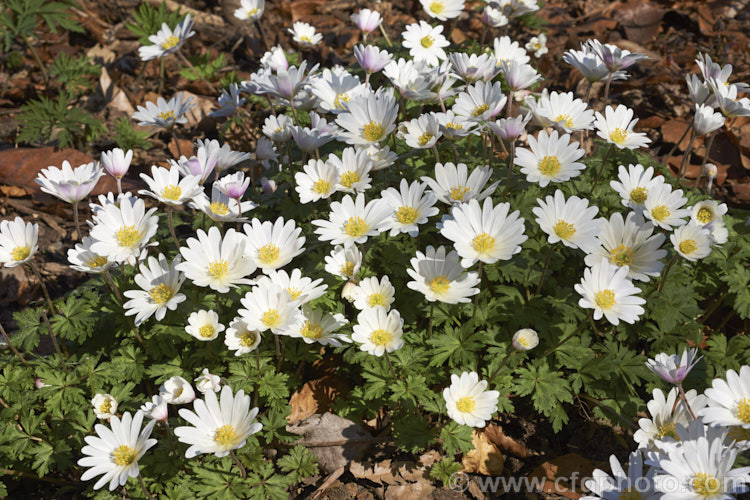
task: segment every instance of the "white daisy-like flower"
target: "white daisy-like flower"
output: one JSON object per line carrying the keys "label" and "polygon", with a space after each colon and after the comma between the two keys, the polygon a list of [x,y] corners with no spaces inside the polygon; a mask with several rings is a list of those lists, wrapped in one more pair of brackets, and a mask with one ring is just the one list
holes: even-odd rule
{"label": "white daisy-like flower", "polygon": [[361,267],[362,261],[362,254],[355,244],[345,248],[343,245],[338,245],[329,253],[331,254],[325,257],[325,271],[335,276],[348,280],[356,277]]}
{"label": "white daisy-like flower", "polygon": [[412,268],[406,270],[413,281],[407,282],[407,287],[423,294],[429,302],[438,301],[451,304],[460,303],[469,303],[471,297],[479,293],[477,286],[480,282],[477,272],[466,272],[459,262],[459,254],[453,250],[447,253],[445,247],[441,246],[436,249],[429,245],[424,253],[417,251],[416,256],[410,260]]}
{"label": "white daisy-like flower", "polygon": [[360,66],[368,75],[383,70],[393,60],[393,56],[386,50],[382,50],[376,46],[368,45],[366,46],[361,44],[354,47],[354,56]]}
{"label": "white daisy-like flower", "polygon": [[586,42],[591,49],[601,60],[609,72],[613,73],[627,68],[641,60],[649,58],[644,54],[636,53],[632,53],[628,50],[620,48],[614,45],[608,44],[603,44],[595,39],[591,39]]}
{"label": "white daisy-like flower", "polygon": [[395,289],[391,283],[388,276],[383,276],[379,281],[377,277],[371,277],[362,279],[358,284],[354,292],[354,307],[360,310],[371,309],[369,308],[380,307],[390,310],[390,305],[395,301]]}
{"label": "white daisy-like flower", "polygon": [[501,203],[493,207],[492,198],[487,198],[481,208],[478,201],[472,199],[469,203],[454,206],[451,212],[452,219],[444,222],[440,232],[443,236],[452,241],[457,252],[462,258],[461,263],[463,267],[468,268],[478,261],[491,264],[501,260],[508,260],[521,251],[520,245],[528,239],[524,232],[524,219],[519,216],[519,210],[510,213],[510,203]]}
{"label": "white daisy-like flower", "polygon": [[500,66],[504,63],[516,60],[522,63],[530,63],[530,58],[526,51],[517,41],[513,41],[509,36],[504,36],[493,39],[494,53],[498,66]]}
{"label": "white daisy-like flower", "polygon": [[283,49],[279,44],[264,53],[260,60],[261,67],[267,69],[273,72],[286,71],[289,67],[289,62]]}
{"label": "white daisy-like flower", "polygon": [[633,131],[634,126],[638,121],[638,119],[633,119],[633,110],[621,104],[615,108],[607,105],[604,116],[599,112],[595,113],[596,119],[594,125],[597,131],[597,135],[609,143],[614,145],[619,149],[636,149],[647,146],[651,141],[644,133],[638,133]]}
{"label": "white daisy-like flower", "polygon": [[425,176],[420,179],[427,184],[431,191],[442,202],[451,205],[470,202],[472,200],[482,201],[493,193],[499,184],[499,181],[493,183],[485,189],[486,184],[492,176],[492,169],[488,166],[474,168],[469,175],[467,165],[462,163],[456,165],[449,162],[443,164],[435,163],[435,179]]}
{"label": "white daisy-like flower", "polygon": [[356,244],[364,244],[370,236],[377,236],[391,213],[390,205],[379,199],[370,201],[366,205],[364,193],[359,193],[355,200],[349,195],[344,196],[341,202],[332,202],[328,220],[316,219],[311,222],[316,227],[315,232],[321,241],[330,241],[333,246],[342,244],[346,247]]}
{"label": "white daisy-like flower", "polygon": [[511,118],[503,118],[487,124],[492,131],[501,139],[505,141],[513,142],[526,133],[525,128],[532,116],[531,112],[526,114]]}
{"label": "white daisy-like flower", "polygon": [[[563,61],[577,69],[590,83],[597,82],[609,77],[610,72],[604,64],[601,59],[591,48],[588,43],[581,43],[581,50],[569,50],[563,56]],[[611,81],[627,79],[627,73],[624,71],[616,71],[611,74]]]}
{"label": "white daisy-like flower", "polygon": [[[107,270],[111,264],[107,258],[99,255],[91,251],[91,246],[94,241],[91,237],[85,236],[80,243],[77,243],[73,249],[68,249],[67,254],[68,260],[72,269],[89,274],[100,274]],[[0,262],[2,262],[1,250],[2,244],[0,235]]]}
{"label": "white daisy-like flower", "polygon": [[30,260],[38,250],[38,224],[25,223],[21,217],[17,217],[12,221],[6,220],[0,221],[0,263],[9,268],[18,266],[24,264]]}
{"label": "white daisy-like flower", "polygon": [[62,168],[51,166],[46,169],[42,169],[34,181],[41,186],[41,191],[56,197],[64,202],[74,204],[87,197],[95,187],[99,179],[104,175],[104,171],[98,162],[93,162],[81,165],[73,169],[68,161],[63,161]]}
{"label": "white daisy-like flower", "polygon": [[296,338],[300,338],[307,344],[319,343],[323,345],[331,345],[335,347],[340,347],[343,342],[352,342],[348,335],[333,333],[337,330],[349,322],[342,314],[336,314],[324,313],[320,310],[314,309],[307,304],[302,307],[302,320],[287,331],[286,335]]}
{"label": "white daisy-like flower", "polygon": [[640,164],[629,164],[627,168],[622,165],[619,166],[618,173],[619,182],[614,180],[610,181],[610,186],[620,195],[622,204],[627,207],[642,213],[646,201],[650,192],[655,186],[664,182],[664,176],[655,176],[654,167],[645,168]]}
{"label": "white daisy-like flower", "polygon": [[212,220],[218,222],[243,222],[248,219],[239,215],[252,210],[258,206],[253,201],[243,201],[238,203],[237,199],[231,198],[220,191],[215,184],[211,191],[211,198],[202,192],[188,203],[188,206],[202,212]]}
{"label": "white daisy-like flower", "polygon": [[528,43],[525,45],[525,49],[530,52],[533,52],[535,57],[539,58],[548,52],[548,49],[546,45],[547,39],[545,34],[542,33],[537,36],[531,37]]}
{"label": "white daisy-like flower", "polygon": [[[666,396],[659,388],[653,390],[653,399],[646,404],[650,418],[642,418],[638,420],[639,428],[632,437],[638,444],[638,449],[645,449],[656,450],[655,442],[667,438],[678,438],[676,428],[678,424],[686,427],[693,420],[684,400],[680,399],[678,389],[674,386]],[[689,390],[686,394],[690,408],[697,412],[705,406],[706,397],[698,396],[696,390]]]}
{"label": "white daisy-like flower", "polygon": [[522,148],[517,148],[514,164],[521,167],[521,172],[525,174],[528,182],[537,182],[541,187],[545,187],[551,182],[564,182],[579,175],[587,167],[582,163],[576,161],[584,155],[584,150],[579,148],[579,142],[570,142],[571,138],[570,134],[559,135],[556,129],[549,135],[543,130],[538,133],[537,138],[529,136],[528,140],[530,149]]}
{"label": "white daisy-like flower", "polygon": [[139,472],[138,462],[146,452],[156,444],[158,440],[149,438],[157,420],[152,420],[141,430],[144,414],[138,410],[133,418],[128,411],[123,414],[122,419],[112,415],[109,423],[110,429],[100,423],[95,425],[96,436],[87,436],[83,439],[88,444],[81,449],[81,453],[86,456],[77,461],[78,465],[88,468],[80,478],[86,481],[98,476],[102,476],[94,485],[94,490],[99,489],[109,482],[109,490],[113,491],[119,486],[124,486],[129,477],[139,477]]}
{"label": "white daisy-like flower", "polygon": [[129,170],[133,155],[133,150],[128,150],[126,154],[121,148],[115,148],[111,150],[102,152],[100,159],[101,165],[108,174],[116,179],[121,179],[126,175]]}
{"label": "white daisy-like flower", "polygon": [[401,348],[404,343],[402,338],[403,330],[403,320],[398,311],[394,309],[389,311],[382,307],[374,307],[360,312],[357,317],[357,323],[353,328],[352,340],[361,344],[360,349],[380,358],[385,352],[390,353]]}
{"label": "white daisy-like flower", "polygon": [[247,238],[243,235],[230,228],[222,237],[220,230],[214,226],[207,233],[200,229],[196,232],[197,238],[189,238],[184,246],[179,249],[185,261],[178,265],[177,269],[185,274],[195,286],[208,287],[220,293],[227,293],[230,289],[242,284],[249,284],[253,282],[246,278],[253,273],[257,267],[253,259],[245,256],[245,251]]}
{"label": "white daisy-like flower", "polygon": [[384,68],[383,74],[387,77],[395,88],[399,90],[400,95],[405,99],[419,102],[428,100],[432,95],[430,82],[428,75],[421,69],[425,67],[431,68],[425,61],[417,62],[401,58],[397,61],[393,60],[387,64]]}
{"label": "white daisy-like flower", "polygon": [[94,241],[90,248],[96,254],[105,257],[112,262],[134,264],[144,248],[149,245],[149,240],[156,234],[158,226],[158,216],[154,215],[158,208],[145,209],[145,202],[141,199],[135,199],[133,203],[107,204],[97,214],[97,220],[91,230],[90,235]]}
{"label": "white daisy-like flower", "polygon": [[528,328],[524,328],[515,332],[512,338],[512,346],[519,351],[527,351],[536,347],[539,342],[538,334],[535,330]]}
{"label": "white daisy-like flower", "polygon": [[260,19],[263,14],[265,7],[265,0],[241,0],[239,8],[234,11],[234,16],[241,20],[254,21]]}
{"label": "white daisy-like flower", "polygon": [[194,21],[188,13],[177,25],[173,31],[166,23],[163,23],[160,30],[154,35],[149,36],[149,40],[153,45],[139,47],[139,55],[143,61],[148,61],[152,59],[164,57],[179,50],[186,40],[196,34],[192,29]]}
{"label": "white daisy-like flower", "polygon": [[245,173],[241,171],[226,175],[213,183],[213,186],[226,196],[233,199],[241,199],[244,195],[250,185],[251,181],[251,177],[245,177]]}
{"label": "white daisy-like flower", "polygon": [[540,227],[548,236],[548,243],[553,244],[561,241],[566,246],[572,248],[578,248],[588,253],[599,244],[597,240],[603,222],[602,218],[595,218],[600,208],[593,206],[589,206],[589,200],[571,196],[566,200],[562,190],[556,190],[554,196],[547,196],[544,201],[538,198],[537,202],[539,206],[531,209],[537,217],[536,221]]}
{"label": "white daisy-like flower", "polygon": [[318,64],[314,65],[308,71],[307,61],[303,60],[298,66],[290,66],[284,69],[279,68],[275,73],[269,71],[261,73],[254,82],[260,87],[252,93],[266,94],[280,100],[287,105],[291,99],[294,103],[296,109],[301,109],[294,98],[304,91],[309,85],[309,77],[313,75],[318,69]]}
{"label": "white daisy-like flower", "polygon": [[696,357],[697,349],[695,348],[688,349],[684,347],[682,355],[676,354],[670,355],[666,353],[658,353],[653,359],[649,358],[646,363],[647,368],[668,383],[676,385],[681,384],[695,365],[703,356]]}
{"label": "white daisy-like flower", "polygon": [[287,330],[300,321],[301,315],[297,302],[292,298],[288,291],[272,283],[267,283],[255,287],[242,298],[240,302],[244,308],[239,310],[238,314],[246,323],[248,328],[260,332],[269,330],[274,334],[284,334]]}
{"label": "white daisy-like flower", "polygon": [[722,221],[722,217],[727,213],[727,208],[726,204],[718,202],[714,200],[703,200],[690,208],[691,216],[691,221],[697,225],[705,227],[710,224]]}
{"label": "white daisy-like flower", "polygon": [[253,154],[239,151],[233,151],[228,144],[221,144],[218,140],[200,139],[196,141],[197,150],[196,154],[200,161],[201,156],[201,150],[205,150],[206,158],[215,159],[214,171],[221,173],[234,166],[251,158]]}
{"label": "white daisy-like flower", "polygon": [[[588,130],[593,129],[594,111],[588,108],[586,103],[580,99],[576,99],[572,92],[563,93],[551,92],[544,89],[539,100],[533,106],[531,110],[536,122],[542,126],[554,125],[564,133],[569,133],[582,130]],[[530,103],[534,98],[528,97],[525,102]]]}
{"label": "white daisy-like flower", "polygon": [[143,404],[140,409],[144,414],[146,416],[156,421],[166,421],[168,418],[168,402],[159,394],[152,396],[152,400]]}
{"label": "white daisy-like flower", "polygon": [[343,68],[334,68],[333,70],[326,68],[323,72],[312,79],[310,90],[318,99],[320,108],[325,112],[337,114],[345,111],[347,107],[347,103],[351,101],[352,97],[359,95],[364,92],[365,88],[361,83],[358,76],[353,75]]}
{"label": "white daisy-like flower", "polygon": [[221,378],[220,376],[209,373],[208,368],[204,368],[201,375],[194,380],[196,387],[198,391],[204,394],[210,391],[217,392],[221,389]]}
{"label": "white daisy-like flower", "polygon": [[426,113],[414,119],[404,122],[400,126],[405,127],[404,139],[408,146],[414,149],[425,149],[433,147],[442,135],[437,118],[433,113]]}
{"label": "white daisy-like flower", "polygon": [[488,381],[480,380],[477,372],[464,372],[459,375],[451,374],[451,385],[443,390],[443,396],[445,400],[448,416],[461,425],[482,428],[497,410],[497,406],[500,393],[496,391],[487,391]]}
{"label": "white daisy-like flower", "polygon": [[604,316],[612,325],[618,325],[621,320],[632,325],[645,311],[641,305],[647,303],[643,298],[636,296],[641,290],[633,285],[627,277],[629,271],[627,266],[619,267],[611,264],[607,261],[601,260],[592,266],[586,268],[580,284],[576,284],[574,288],[582,297],[579,301],[579,306],[583,308],[589,308],[594,310],[594,319],[598,320]]}
{"label": "white daisy-like flower", "polygon": [[525,89],[536,83],[542,79],[542,75],[539,74],[534,67],[529,64],[521,62],[517,60],[504,61],[501,66],[503,75],[506,83],[512,91],[517,91]]}
{"label": "white daisy-like flower", "polygon": [[292,134],[291,130],[294,125],[292,120],[289,116],[282,114],[277,115],[269,115],[264,122],[264,126],[262,128],[263,133],[270,139],[279,143],[285,143],[292,139]]}
{"label": "white daisy-like flower", "polygon": [[715,426],[724,426],[728,427],[739,426],[745,429],[750,429],[750,366],[741,366],[739,373],[731,369],[726,372],[726,380],[717,378],[712,381],[712,387],[705,391],[708,407],[696,412],[703,420],[707,424]]}
{"label": "white daisy-like flower", "polygon": [[639,223],[637,216],[634,212],[629,212],[625,218],[619,213],[615,213],[601,225],[598,237],[598,246],[592,249],[585,259],[585,264],[590,267],[599,261],[604,260],[615,266],[628,268],[627,277],[632,280],[649,281],[651,277],[657,277],[665,265],[660,260],[668,254],[666,250],[660,248],[666,239],[666,235],[659,233],[654,234],[654,226],[649,222]]}
{"label": "white daisy-like flower", "polygon": [[479,81],[472,85],[467,86],[465,91],[460,93],[456,99],[454,104],[452,110],[456,115],[464,117],[470,121],[481,122],[485,122],[491,119],[501,112],[507,102],[507,98],[502,92],[502,86],[500,82],[496,82],[493,84]]}
{"label": "white daisy-like flower", "polygon": [[614,454],[610,456],[610,462],[611,476],[600,469],[594,469],[591,478],[584,481],[586,488],[590,490],[593,495],[583,496],[580,500],[623,500],[627,499],[650,500],[656,500],[660,498],[654,491],[653,469],[644,474],[644,460],[639,449],[629,454],[627,474]]}
{"label": "white daisy-like flower", "polygon": [[[256,143],[255,157],[256,161],[260,162],[264,169],[270,169],[272,162],[278,163],[278,154],[275,146],[272,141],[265,137],[259,137]],[[314,140],[318,140],[320,135],[315,135]],[[291,129],[293,138],[294,137],[295,129]],[[328,142],[328,136],[324,139]],[[306,132],[311,132],[308,128]],[[295,130],[299,131],[299,127]]]}
{"label": "white daisy-like flower", "polygon": [[699,136],[709,134],[721,128],[725,122],[725,116],[719,111],[714,111],[713,107],[702,104],[695,106],[696,110],[693,124],[696,136]]}
{"label": "white daisy-like flower", "polygon": [[299,306],[312,301],[322,296],[327,289],[327,285],[321,284],[324,280],[321,278],[314,280],[303,276],[301,269],[293,269],[290,275],[285,270],[274,270],[256,280],[256,285],[261,286],[268,286],[275,285],[280,287],[287,291],[293,299]]}
{"label": "white daisy-like flower", "polygon": [[375,171],[382,170],[391,166],[395,163],[399,156],[387,146],[370,145],[366,147],[357,146],[357,149],[361,149],[367,152],[367,154],[370,160],[371,167],[371,171]]}
{"label": "white daisy-like flower", "polygon": [[365,35],[370,33],[379,27],[383,20],[378,11],[367,9],[361,9],[356,13],[351,15],[350,18]]}
{"label": "white daisy-like flower", "polygon": [[182,408],[178,414],[192,426],[182,426],[175,428],[174,432],[180,442],[190,445],[185,454],[186,458],[192,458],[200,454],[213,454],[217,457],[224,457],[229,455],[230,451],[244,447],[249,436],[262,430],[262,424],[254,421],[258,413],[258,407],[250,410],[251,398],[240,389],[235,395],[229,386],[225,385],[220,392],[220,401],[214,391],[205,392],[204,399],[195,400],[193,404],[194,411]]}
{"label": "white daisy-like flower", "polygon": [[261,335],[258,331],[250,329],[247,323],[243,318],[238,316],[231,321],[225,333],[225,338],[224,343],[230,351],[234,351],[234,356],[239,356],[251,352],[257,348],[261,340]]}
{"label": "white daisy-like flower", "polygon": [[363,94],[354,98],[349,102],[347,112],[341,113],[336,117],[336,123],[344,130],[339,137],[349,144],[358,145],[371,145],[380,143],[393,131],[398,113],[398,105],[391,92]]}
{"label": "white daisy-like flower", "polygon": [[680,227],[676,228],[670,236],[670,240],[678,254],[689,261],[695,261],[704,258],[710,254],[711,250],[711,238],[709,230],[691,222]]}
{"label": "white daisy-like flower", "polygon": [[221,94],[218,98],[219,107],[207,114],[209,116],[214,118],[227,117],[234,115],[237,111],[246,101],[246,99],[240,96],[240,90],[237,83],[230,83],[228,89],[222,89]]}
{"label": "white daisy-like flower", "polygon": [[307,23],[301,22],[295,22],[292,28],[286,30],[293,35],[293,40],[301,46],[315,46],[323,39],[323,35],[321,33],[317,33],[315,27]]}
{"label": "white daisy-like flower", "polygon": [[215,339],[219,333],[225,330],[225,326],[219,322],[219,316],[215,311],[203,310],[191,313],[188,319],[188,324],[185,329],[192,336],[201,341],[210,341]]}
{"label": "white daisy-like flower", "polygon": [[452,110],[449,110],[444,113],[434,113],[440,127],[441,133],[450,140],[452,140],[466,136],[474,132],[472,129],[479,124],[473,121],[469,121],[466,117],[456,115]]}
{"label": "white daisy-like flower", "polygon": [[405,30],[402,34],[403,39],[402,46],[409,49],[409,53],[415,61],[424,61],[433,66],[439,65],[441,60],[445,60],[447,56],[443,48],[450,46],[450,42],[442,34],[444,27],[441,25],[434,27],[424,21],[420,21],[419,24],[416,23],[405,26]]}
{"label": "white daisy-like flower", "polygon": [[178,166],[174,165],[169,169],[162,167],[152,166],[151,170],[152,176],[150,177],[144,173],[140,174],[141,179],[146,183],[149,189],[139,190],[139,194],[149,196],[156,199],[161,202],[171,206],[178,206],[204,193],[199,183],[199,178],[192,175],[186,176],[180,179],[180,170]]}
{"label": "white daisy-like flower", "polygon": [[467,84],[471,84],[479,80],[486,82],[492,79],[500,70],[497,64],[495,57],[491,54],[484,53],[479,55],[460,52],[449,53],[448,59],[451,63],[453,70],[452,76],[459,78]]}
{"label": "white daisy-like flower", "polygon": [[458,17],[464,9],[464,0],[419,0],[428,16],[444,21]]}
{"label": "white daisy-like flower", "polygon": [[285,222],[283,217],[278,217],[275,222],[266,221],[262,222],[258,219],[252,219],[250,223],[243,226],[246,237],[245,251],[247,258],[253,260],[257,266],[264,272],[280,268],[289,263],[293,259],[304,252],[305,237],[300,236],[302,229],[297,227],[294,220],[289,220]]}
{"label": "white daisy-like flower", "polygon": [[147,126],[151,125],[163,128],[170,128],[178,124],[183,124],[187,123],[186,113],[195,105],[191,96],[184,100],[184,94],[179,92],[167,102],[162,96],[157,99],[157,103],[147,102],[145,106],[137,106],[137,111],[133,114],[132,118],[138,121],[139,126]]}
{"label": "white daisy-like flower", "polygon": [[381,192],[382,200],[390,205],[392,211],[391,215],[386,221],[383,227],[383,231],[390,230],[391,237],[403,233],[407,233],[412,237],[416,237],[419,232],[419,225],[427,222],[428,218],[438,214],[439,210],[434,206],[437,200],[436,196],[430,191],[425,194],[426,185],[416,180],[410,185],[406,179],[402,179],[398,190],[392,187]]}
{"label": "white daisy-like flower", "polygon": [[171,265],[163,254],[159,254],[158,259],[154,257],[149,257],[147,263],[140,263],[140,273],[135,276],[134,281],[142,290],[127,290],[122,294],[130,300],[123,304],[126,316],[136,315],[135,324],[137,327],[152,316],[156,316],[157,321],[163,320],[168,310],[176,310],[178,305],[186,300],[186,296],[178,292],[185,279],[184,275],[178,271],[177,267],[181,261],[180,256],[176,256]]}
{"label": "white daisy-like flower", "polygon": [[170,164],[174,167],[178,167],[181,174],[186,177],[195,177],[202,186],[214,170],[218,163],[220,152],[217,140],[215,143],[201,144],[197,147],[196,155],[189,158],[183,155],[176,161],[170,159]]}
{"label": "white daisy-like flower", "polygon": [[108,419],[116,415],[118,406],[117,401],[109,394],[105,394],[97,393],[91,401],[97,418],[102,419]]}
{"label": "white daisy-like flower", "polygon": [[339,172],[337,168],[329,162],[325,162],[321,160],[311,159],[303,168],[303,172],[299,172],[295,173],[295,177],[296,185],[295,189],[299,195],[301,204],[308,203],[317,201],[321,199],[328,199],[335,192],[340,179]]}
{"label": "white daisy-like flower", "polygon": [[365,150],[358,150],[352,147],[347,147],[342,151],[340,159],[336,154],[330,154],[325,162],[327,167],[335,169],[338,180],[335,186],[337,191],[352,193],[358,193],[363,192],[371,187],[371,179],[370,175],[371,167],[371,162],[369,156]]}
{"label": "white daisy-like flower", "polygon": [[192,402],[195,398],[195,392],[191,384],[185,379],[179,376],[173,376],[164,382],[159,388],[159,395],[170,404],[178,405]]}
{"label": "white daisy-like flower", "polygon": [[687,222],[684,218],[690,215],[690,210],[681,208],[687,203],[687,199],[683,195],[683,191],[679,189],[673,191],[671,185],[667,183],[662,183],[653,187],[649,192],[645,202],[643,215],[650,220],[656,225],[667,230],[686,224]]}

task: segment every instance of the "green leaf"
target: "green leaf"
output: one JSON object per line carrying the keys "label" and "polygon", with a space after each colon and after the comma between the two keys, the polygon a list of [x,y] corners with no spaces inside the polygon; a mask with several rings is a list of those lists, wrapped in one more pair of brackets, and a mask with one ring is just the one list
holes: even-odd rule
{"label": "green leaf", "polygon": [[550,370],[545,359],[536,359],[526,367],[517,368],[517,379],[514,391],[520,396],[531,395],[535,409],[552,420],[554,432],[558,432],[569,419],[560,403],[572,403],[573,399],[569,385],[562,372]]}
{"label": "green leaf", "polygon": [[297,445],[289,451],[289,453],[277,461],[277,464],[282,471],[289,474],[295,483],[306,477],[312,476],[318,473],[317,459],[308,449],[301,445]]}
{"label": "green leaf", "polygon": [[465,453],[473,449],[472,438],[472,434],[473,428],[465,425],[461,425],[454,421],[452,421],[440,430],[440,438],[443,442],[443,448],[449,456],[459,452]]}

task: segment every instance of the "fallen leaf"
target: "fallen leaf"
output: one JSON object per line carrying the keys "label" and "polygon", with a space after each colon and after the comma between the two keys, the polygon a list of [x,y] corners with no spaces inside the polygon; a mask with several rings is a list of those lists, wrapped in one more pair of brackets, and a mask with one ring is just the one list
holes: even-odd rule
{"label": "fallen leaf", "polygon": [[172,138],[168,144],[168,148],[171,154],[175,158],[179,158],[184,155],[189,158],[189,157],[193,156],[193,151],[194,145],[192,141],[185,139],[180,138],[178,139]]}
{"label": "fallen leaf", "polygon": [[[108,48],[103,46],[99,43],[98,43],[86,51],[86,55],[92,59],[100,65],[107,65],[111,63],[115,60],[116,56],[115,52]],[[103,72],[106,68],[102,68]]]}
{"label": "fallen leaf", "polygon": [[385,494],[385,499],[402,500],[430,500],[434,499],[435,487],[428,482],[424,481],[423,481],[401,485],[392,485],[387,488]]}
{"label": "fallen leaf", "polygon": [[99,89],[105,101],[107,108],[115,114],[121,114],[130,117],[135,113],[135,109],[127,97],[126,93],[114,84],[106,68],[102,66],[99,82]]}
{"label": "fallen leaf", "polygon": [[303,386],[294,393],[290,399],[290,404],[292,407],[291,413],[287,418],[290,423],[302,420],[316,413],[324,413],[328,411],[333,400],[348,392],[350,386],[344,378],[339,376],[325,376],[320,378],[306,382]]}
{"label": "fallen leaf", "polygon": [[[532,472],[529,477],[530,479],[539,478],[544,481],[542,492],[561,495],[572,500],[577,500],[582,496],[583,488],[581,482],[583,478],[590,477],[596,465],[591,461],[577,454],[572,453],[556,457],[543,463]],[[573,482],[568,480],[573,478]]]}
{"label": "fallen leaf", "polygon": [[661,130],[663,141],[667,143],[675,144],[680,140],[678,148],[681,151],[686,150],[689,142],[689,133],[685,135],[685,131],[690,127],[688,123],[676,120],[668,120],[661,126]]}
{"label": "fallen leaf", "polygon": [[463,471],[467,473],[476,473],[486,475],[494,476],[502,474],[505,458],[495,444],[490,441],[483,431],[474,430],[472,434],[472,443],[475,448],[465,454],[462,460]]}
{"label": "fallen leaf", "polygon": [[22,197],[30,194],[26,189],[16,186],[12,186],[0,185],[0,192],[3,196],[16,197]]}
{"label": "fallen leaf", "polygon": [[484,431],[488,439],[500,449],[508,454],[521,458],[526,458],[527,454],[527,451],[524,445],[505,435],[501,426],[494,424],[489,424]]}

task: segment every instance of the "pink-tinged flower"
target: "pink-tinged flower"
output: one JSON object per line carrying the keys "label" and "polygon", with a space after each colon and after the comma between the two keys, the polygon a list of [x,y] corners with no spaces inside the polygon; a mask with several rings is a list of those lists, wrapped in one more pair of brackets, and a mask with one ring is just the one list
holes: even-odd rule
{"label": "pink-tinged flower", "polygon": [[532,115],[529,113],[525,115],[521,115],[511,118],[506,118],[500,119],[494,122],[488,122],[487,124],[490,128],[500,139],[508,141],[514,141],[520,137],[525,131],[525,127],[529,121]]}
{"label": "pink-tinged flower", "polygon": [[159,421],[166,421],[168,418],[168,401],[161,395],[154,395],[151,402],[148,402],[142,405],[140,409],[144,412],[144,414],[152,419]]}
{"label": "pink-tinged flower", "polygon": [[91,192],[104,172],[98,162],[93,162],[79,166],[73,169],[68,161],[63,161],[61,169],[53,166],[43,169],[35,180],[41,187],[42,191],[58,198],[68,203],[74,204],[87,197]]}
{"label": "pink-tinged flower", "polygon": [[620,70],[624,70],[641,60],[649,58],[645,54],[633,53],[610,44],[601,44],[598,40],[592,39],[587,42],[591,49],[600,59],[610,73],[614,73]]}
{"label": "pink-tinged flower", "polygon": [[129,169],[133,156],[133,150],[128,150],[126,154],[122,149],[116,148],[109,151],[102,152],[101,157],[101,164],[106,172],[111,176],[117,179],[120,179],[126,175]]}
{"label": "pink-tinged flower", "polygon": [[243,196],[250,184],[250,177],[245,178],[244,172],[237,172],[233,174],[225,176],[215,183],[215,185],[220,192],[226,196],[233,199],[238,199]]}
{"label": "pink-tinged flower", "polygon": [[680,385],[692,369],[703,356],[696,357],[697,349],[694,348],[689,351],[685,348],[681,356],[678,354],[669,355],[665,353],[657,354],[653,359],[649,359],[646,363],[647,368],[657,375],[663,380],[674,385]]}
{"label": "pink-tinged flower", "polygon": [[354,47],[354,52],[355,58],[362,69],[367,73],[375,73],[381,71],[386,65],[392,61],[392,55],[385,50],[382,50],[375,46],[369,45],[366,46],[361,44]]}
{"label": "pink-tinged flower", "polygon": [[368,34],[370,33],[379,27],[383,20],[379,12],[368,9],[363,9],[356,13],[351,15],[351,19],[363,33]]}

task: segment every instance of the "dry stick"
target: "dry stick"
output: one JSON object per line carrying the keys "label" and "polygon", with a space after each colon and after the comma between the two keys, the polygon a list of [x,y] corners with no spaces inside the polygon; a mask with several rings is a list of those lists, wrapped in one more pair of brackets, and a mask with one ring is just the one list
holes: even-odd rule
{"label": "dry stick", "polygon": [[218,93],[217,89],[207,80],[200,74],[194,66],[179,49],[176,53],[182,60],[198,77],[202,81],[207,85],[210,91],[214,93]]}
{"label": "dry stick", "polygon": [[0,325],[0,333],[9,347],[16,356],[24,365],[28,365],[28,363],[23,357],[17,349],[12,342],[1,324]]}
{"label": "dry stick", "polygon": [[39,270],[33,260],[29,260],[29,266],[33,273],[40,284],[51,315],[55,315],[56,311],[53,304],[48,291],[47,287],[42,278]]}

